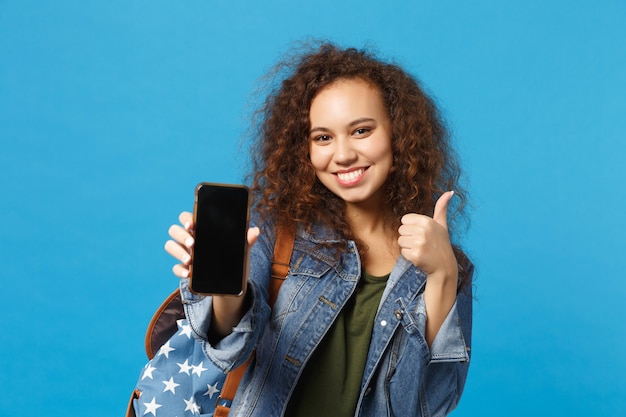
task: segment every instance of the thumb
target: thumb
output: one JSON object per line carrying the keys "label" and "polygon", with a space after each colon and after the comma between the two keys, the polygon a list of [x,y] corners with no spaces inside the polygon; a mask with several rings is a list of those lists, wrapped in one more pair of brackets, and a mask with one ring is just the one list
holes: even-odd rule
{"label": "thumb", "polygon": [[447,210],[448,204],[454,194],[454,191],[449,191],[442,194],[437,201],[435,205],[433,216],[433,220],[442,226],[447,229]]}
{"label": "thumb", "polygon": [[257,227],[253,227],[248,229],[247,236],[248,247],[251,247],[256,241],[260,233],[260,229]]}

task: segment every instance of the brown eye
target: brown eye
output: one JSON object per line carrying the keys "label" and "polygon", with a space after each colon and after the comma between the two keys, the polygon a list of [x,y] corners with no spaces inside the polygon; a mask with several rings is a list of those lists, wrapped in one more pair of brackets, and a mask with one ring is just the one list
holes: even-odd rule
{"label": "brown eye", "polygon": [[318,142],[327,142],[331,140],[332,139],[331,136],[327,135],[320,135],[313,138],[313,141]]}

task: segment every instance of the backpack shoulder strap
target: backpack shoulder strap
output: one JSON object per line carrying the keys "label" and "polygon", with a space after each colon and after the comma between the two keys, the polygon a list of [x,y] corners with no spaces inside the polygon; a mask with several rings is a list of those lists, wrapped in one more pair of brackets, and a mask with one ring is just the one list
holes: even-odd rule
{"label": "backpack shoulder strap", "polygon": [[[295,229],[282,227],[277,229],[277,233],[273,256],[271,281],[269,285],[269,297],[268,302],[271,308],[273,307],[282,284],[287,277],[289,270],[290,260],[295,240]],[[228,373],[223,387],[214,413],[214,417],[227,417],[233,400],[240,382],[252,358],[252,356],[242,365]],[[220,402],[226,402],[221,405]]]}
{"label": "backpack shoulder strap", "polygon": [[278,293],[282,284],[287,277],[289,272],[290,260],[292,253],[295,240],[295,229],[281,227],[277,229],[277,235],[274,250],[271,279],[269,287],[269,296],[268,303],[272,308],[277,298]]}

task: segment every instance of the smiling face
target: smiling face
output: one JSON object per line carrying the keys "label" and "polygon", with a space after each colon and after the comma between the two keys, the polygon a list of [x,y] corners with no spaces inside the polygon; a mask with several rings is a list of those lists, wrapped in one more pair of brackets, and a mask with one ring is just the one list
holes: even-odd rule
{"label": "smiling face", "polygon": [[393,161],[391,139],[391,127],[389,117],[378,89],[366,81],[359,79],[342,79],[332,83],[320,91],[311,103],[309,143],[310,159],[318,178],[329,190],[349,204],[370,205],[378,207],[382,198],[383,187],[389,175]]}

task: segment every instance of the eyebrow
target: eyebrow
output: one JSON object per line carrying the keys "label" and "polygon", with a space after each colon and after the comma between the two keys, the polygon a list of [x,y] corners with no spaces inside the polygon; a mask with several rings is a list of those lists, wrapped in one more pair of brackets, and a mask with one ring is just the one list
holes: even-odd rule
{"label": "eyebrow", "polygon": [[[364,117],[354,120],[348,124],[348,127],[353,127],[360,124],[365,123],[369,123],[374,122],[375,124],[376,120],[368,117]],[[323,127],[315,127],[310,130],[309,134],[316,132],[326,132],[330,131],[330,129]]]}

